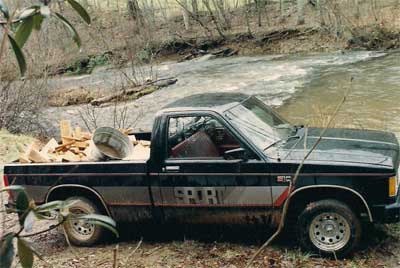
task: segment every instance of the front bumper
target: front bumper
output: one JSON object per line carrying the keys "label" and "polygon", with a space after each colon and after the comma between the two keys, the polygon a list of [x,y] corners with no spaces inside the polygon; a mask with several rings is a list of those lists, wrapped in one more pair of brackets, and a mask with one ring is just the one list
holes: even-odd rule
{"label": "front bumper", "polygon": [[400,196],[399,193],[396,199],[396,202],[388,205],[381,205],[373,206],[372,210],[373,218],[374,222],[381,223],[395,223],[400,221]]}

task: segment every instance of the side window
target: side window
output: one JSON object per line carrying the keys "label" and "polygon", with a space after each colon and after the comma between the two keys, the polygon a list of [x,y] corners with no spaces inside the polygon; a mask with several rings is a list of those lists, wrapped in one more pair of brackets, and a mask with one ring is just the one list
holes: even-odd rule
{"label": "side window", "polygon": [[187,116],[183,117],[175,117],[169,119],[168,130],[168,150],[169,158],[223,158],[225,151],[240,148],[240,144],[239,143],[228,130],[215,119],[209,116]]}

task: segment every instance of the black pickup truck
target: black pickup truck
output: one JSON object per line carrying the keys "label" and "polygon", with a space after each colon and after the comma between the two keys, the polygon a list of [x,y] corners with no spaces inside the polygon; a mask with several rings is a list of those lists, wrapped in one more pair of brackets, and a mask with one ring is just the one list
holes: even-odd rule
{"label": "black pickup truck", "polygon": [[[399,221],[400,209],[398,189],[399,145],[394,134],[380,131],[345,129],[328,129],[303,166],[293,191],[289,192],[288,186],[305,155],[320,137],[322,129],[291,125],[256,97],[242,94],[215,94],[190,95],[167,106],[156,115],[152,133],[137,133],[135,138],[151,141],[151,155],[149,160],[37,164],[10,164],[5,166],[4,179],[6,185],[11,183],[25,186],[26,190],[38,204],[55,200],[78,199],[73,208],[77,213],[100,213],[111,216],[118,222],[202,224],[249,224],[269,226],[276,226],[279,222],[285,200],[291,195],[287,226],[296,228],[300,245],[307,250],[325,254],[335,252],[337,256],[344,256],[353,250],[360,240],[363,222],[391,223]],[[102,238],[103,228],[82,222],[70,222],[66,229],[71,241],[78,245],[90,245]]]}

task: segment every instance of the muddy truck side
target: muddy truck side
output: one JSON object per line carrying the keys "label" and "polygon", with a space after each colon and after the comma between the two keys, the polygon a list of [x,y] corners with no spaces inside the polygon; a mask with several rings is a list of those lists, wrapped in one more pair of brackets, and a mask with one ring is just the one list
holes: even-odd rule
{"label": "muddy truck side", "polygon": [[[152,133],[136,133],[137,138],[151,141],[151,153],[149,159],[141,161],[122,161],[34,164],[6,164],[4,177],[6,184],[23,185],[37,204],[55,200],[78,199],[72,209],[78,213],[99,213],[112,216],[117,222],[203,224],[251,224],[273,227],[278,225],[284,203],[288,197],[292,198],[286,225],[296,230],[299,242],[304,249],[322,254],[330,254],[334,251],[337,256],[345,256],[356,248],[361,238],[363,222],[377,222],[390,223],[399,221],[400,209],[398,187],[399,143],[393,134],[380,131],[345,129],[328,129],[320,140],[322,129],[292,126],[256,97],[239,94],[202,94],[184,98],[167,106],[156,115]],[[71,241],[78,245],[92,245],[101,239],[103,230],[99,227],[82,222],[70,222],[66,229]],[[313,146],[315,142],[319,143],[305,162],[294,188],[289,193],[289,184],[304,156]]]}

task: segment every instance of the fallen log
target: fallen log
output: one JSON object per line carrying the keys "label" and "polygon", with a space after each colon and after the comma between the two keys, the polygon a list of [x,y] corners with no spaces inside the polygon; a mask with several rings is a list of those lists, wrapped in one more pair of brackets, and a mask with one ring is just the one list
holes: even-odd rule
{"label": "fallen log", "polygon": [[[137,98],[138,97],[142,96],[141,92],[146,90],[151,87],[156,87],[156,90],[157,89],[171,85],[176,83],[178,79],[172,78],[162,78],[164,79],[160,79],[153,81],[149,82],[144,85],[138,87],[132,88],[110,95],[96,99],[92,101],[91,100],[91,105],[96,106],[109,102],[120,99],[122,99],[127,96],[131,96],[132,95],[137,94]],[[148,94],[154,91],[153,89],[151,92],[147,91],[148,93],[146,94]]]}

